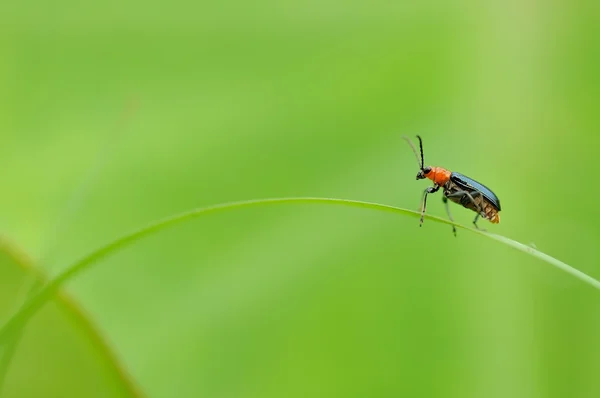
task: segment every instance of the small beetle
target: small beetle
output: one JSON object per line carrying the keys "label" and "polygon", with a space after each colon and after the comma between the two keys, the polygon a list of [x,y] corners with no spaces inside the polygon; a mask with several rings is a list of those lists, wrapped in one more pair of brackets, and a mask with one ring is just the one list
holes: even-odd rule
{"label": "small beetle", "polygon": [[[477,222],[480,216],[488,220],[492,223],[500,223],[499,212],[501,208],[499,199],[491,190],[482,184],[464,175],[447,170],[441,167],[424,167],[423,148],[421,137],[417,135],[420,146],[420,159],[415,146],[407,136],[403,137],[411,147],[417,158],[420,168],[420,170],[416,177],[417,180],[428,178],[433,181],[434,186],[425,189],[423,198],[420,222],[420,226],[422,226],[426,209],[427,194],[436,192],[443,186],[443,201],[450,220],[454,221],[450,212],[448,203],[448,199],[478,213],[472,223],[479,229]],[[456,229],[453,224],[453,232],[456,237]]]}

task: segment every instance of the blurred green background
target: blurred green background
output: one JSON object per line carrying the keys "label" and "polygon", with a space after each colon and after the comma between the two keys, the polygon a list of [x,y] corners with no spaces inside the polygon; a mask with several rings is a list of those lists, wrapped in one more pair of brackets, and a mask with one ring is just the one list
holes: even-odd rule
{"label": "blurred green background", "polygon": [[[310,1],[134,2],[3,2],[0,6],[0,233],[8,239],[0,263],[0,315],[3,320],[20,304],[32,279],[25,257],[12,253],[18,246],[50,277],[109,240],[156,219],[196,207],[243,199],[291,196],[322,196],[364,200],[417,209],[425,181],[415,182],[418,165],[401,134],[423,136],[426,163],[459,171],[488,185],[501,197],[501,224],[480,223],[490,231],[530,244],[599,279],[600,214],[596,184],[600,143],[600,8],[597,1],[509,2],[415,2]],[[545,263],[462,229],[454,239],[449,226],[386,213],[330,206],[289,204],[232,211],[203,217],[154,236],[108,258],[65,287],[64,295],[35,316],[17,347],[5,378],[3,397],[134,396],[169,397],[399,397],[597,397],[600,393],[600,292]],[[428,201],[430,214],[446,216],[439,192]],[[456,221],[470,226],[474,213],[453,205]]]}

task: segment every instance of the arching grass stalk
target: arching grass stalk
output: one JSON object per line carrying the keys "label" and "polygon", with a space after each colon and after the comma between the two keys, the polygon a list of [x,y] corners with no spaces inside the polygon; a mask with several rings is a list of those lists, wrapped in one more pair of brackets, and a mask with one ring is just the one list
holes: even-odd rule
{"label": "arching grass stalk", "polygon": [[[286,203],[308,203],[337,205],[363,208],[399,214],[414,217],[421,217],[419,212],[387,205],[353,200],[309,197],[292,197],[284,198],[261,199],[226,203],[193,210],[158,221],[119,238],[94,251],[67,268],[54,279],[47,284],[34,296],[26,302],[24,306],[7,321],[0,331],[0,343],[6,342],[14,333],[19,331],[33,315],[49,301],[60,287],[100,260],[128,246],[145,237],[180,223],[211,213],[245,207]],[[590,285],[600,290],[600,281],[595,279],[563,262],[533,248],[502,236],[470,228],[436,217],[426,215],[428,219],[435,222],[453,225],[458,228],[482,235],[529,254],[542,260],[576,277]]]}

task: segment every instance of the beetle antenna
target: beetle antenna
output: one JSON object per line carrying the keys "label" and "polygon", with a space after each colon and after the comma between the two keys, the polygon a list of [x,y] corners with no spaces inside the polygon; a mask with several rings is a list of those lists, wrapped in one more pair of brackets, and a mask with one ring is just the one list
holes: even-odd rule
{"label": "beetle antenna", "polygon": [[[413,151],[417,159],[417,161],[419,164],[420,169],[423,169],[423,163],[422,158],[423,160],[422,143],[421,146],[421,158],[420,160],[419,155],[415,146],[411,140],[410,139],[410,138],[404,135],[402,138],[409,144]],[[421,144],[421,140],[419,136],[418,135],[416,136],[420,139],[419,140]]]}
{"label": "beetle antenna", "polygon": [[420,136],[418,134],[417,137],[419,140],[420,147],[421,163],[421,168],[425,167],[424,166],[424,158],[423,149],[422,140]]}

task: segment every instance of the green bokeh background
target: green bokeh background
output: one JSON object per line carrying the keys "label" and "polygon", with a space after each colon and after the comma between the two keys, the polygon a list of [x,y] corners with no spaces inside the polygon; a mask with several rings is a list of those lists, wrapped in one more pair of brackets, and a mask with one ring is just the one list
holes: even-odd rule
{"label": "green bokeh background", "polygon": [[[489,230],[530,244],[600,279],[597,178],[600,174],[600,8],[597,1],[497,2],[226,1],[217,3],[178,1],[169,2],[13,2],[0,5],[0,232],[36,260],[45,274],[55,275],[76,259],[121,234],[164,216],[215,203],[264,197],[319,196],[365,200],[416,209],[426,182],[416,182],[417,164],[401,134],[423,136],[426,162],[458,171],[489,185],[502,201],[501,224],[480,223]],[[330,206],[290,204],[239,210],[207,216],[161,233],[109,257],[65,287],[117,359],[121,375],[117,377],[100,341],[52,303],[33,320],[17,349],[5,382],[5,396],[107,396],[128,395],[122,372],[148,397],[305,397],[309,396],[588,397],[600,396],[600,292],[543,262],[464,230],[454,239],[448,226],[386,213]],[[2,320],[22,300],[25,270],[8,257],[1,262]],[[429,200],[429,213],[445,216],[440,193]],[[474,214],[453,205],[456,221],[469,225]]]}

